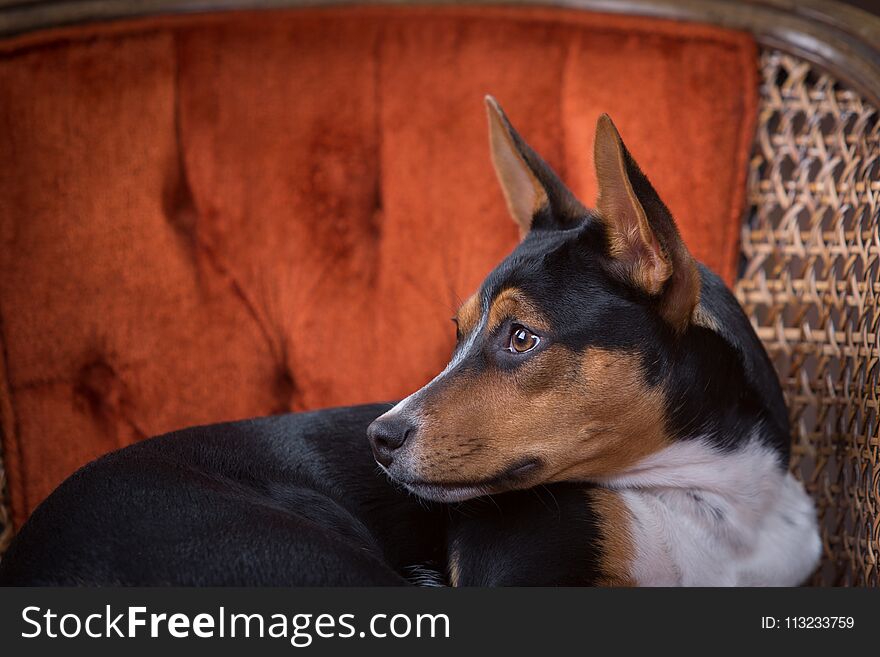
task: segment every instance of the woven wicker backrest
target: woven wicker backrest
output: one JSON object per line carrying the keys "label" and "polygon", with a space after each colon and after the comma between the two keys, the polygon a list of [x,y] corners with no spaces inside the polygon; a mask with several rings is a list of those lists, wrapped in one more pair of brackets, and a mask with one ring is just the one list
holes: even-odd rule
{"label": "woven wicker backrest", "polygon": [[735,291],[775,362],[788,402],[794,431],[792,469],[806,484],[818,506],[824,546],[823,562],[812,583],[823,585],[880,585],[880,441],[878,435],[878,357],[880,350],[878,311],[880,244],[880,124],[876,107],[806,61],[769,50],[760,56],[763,81],[759,121],[749,173],[749,209],[742,237],[743,270]]}
{"label": "woven wicker backrest", "polygon": [[[742,235],[742,273],[735,290],[776,364],[789,404],[794,428],[792,470],[803,479],[817,503],[823,531],[824,560],[812,583],[823,585],[880,585],[880,439],[878,429],[880,332],[877,298],[880,291],[880,237],[880,125],[877,108],[804,60],[767,49],[760,58],[763,81],[759,121],[749,173],[749,205]],[[11,536],[5,496],[5,478],[0,457],[0,555]]]}

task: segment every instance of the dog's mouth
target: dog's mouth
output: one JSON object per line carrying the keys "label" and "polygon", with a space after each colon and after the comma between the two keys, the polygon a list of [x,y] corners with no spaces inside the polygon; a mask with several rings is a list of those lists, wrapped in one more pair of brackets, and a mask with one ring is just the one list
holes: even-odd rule
{"label": "dog's mouth", "polygon": [[521,484],[539,470],[542,464],[541,460],[537,458],[530,458],[518,461],[498,474],[489,478],[479,480],[459,481],[445,481],[405,480],[394,477],[394,480],[416,495],[425,499],[441,502],[458,502],[508,490]]}

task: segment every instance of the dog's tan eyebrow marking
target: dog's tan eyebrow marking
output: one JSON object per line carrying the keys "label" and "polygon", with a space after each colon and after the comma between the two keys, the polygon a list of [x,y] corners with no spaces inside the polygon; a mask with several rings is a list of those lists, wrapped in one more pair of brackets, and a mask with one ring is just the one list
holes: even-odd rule
{"label": "dog's tan eyebrow marking", "polygon": [[493,299],[490,306],[487,325],[487,330],[492,331],[506,319],[513,317],[525,323],[532,329],[548,331],[549,325],[544,316],[519,288],[506,288]]}
{"label": "dog's tan eyebrow marking", "polygon": [[481,317],[481,309],[479,293],[475,293],[465,301],[459,309],[456,315],[456,319],[460,333],[463,335],[469,334],[477,325]]}

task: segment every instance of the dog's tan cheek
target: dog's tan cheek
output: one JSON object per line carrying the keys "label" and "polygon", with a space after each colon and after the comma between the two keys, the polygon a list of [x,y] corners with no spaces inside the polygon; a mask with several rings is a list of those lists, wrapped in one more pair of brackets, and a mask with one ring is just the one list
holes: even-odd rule
{"label": "dog's tan cheek", "polygon": [[562,346],[554,345],[511,372],[497,374],[487,391],[490,401],[479,413],[485,442],[490,446],[491,460],[485,460],[479,465],[494,474],[519,459],[539,457],[544,466],[523,484],[535,485],[544,481],[548,473],[555,468],[560,456],[568,450],[570,436],[577,431],[579,417],[577,379],[572,373],[577,369],[578,361],[576,355]]}
{"label": "dog's tan cheek", "polygon": [[553,449],[552,441],[560,440],[555,425],[568,412],[573,412],[570,386],[562,372],[578,362],[563,347],[553,347],[534,361],[508,372],[492,370],[474,374],[460,374],[444,382],[443,388],[425,400],[418,448],[420,468],[438,478],[460,479],[484,479],[496,475],[517,460],[525,457],[542,456]]}
{"label": "dog's tan cheek", "polygon": [[565,428],[578,436],[578,444],[572,445],[568,466],[561,468],[553,477],[554,481],[585,479],[614,475],[643,458],[664,448],[670,441],[666,433],[665,396],[661,387],[647,385],[638,354],[589,347],[582,355],[579,375],[582,394],[578,404],[580,412],[579,425]]}
{"label": "dog's tan cheek", "polygon": [[593,347],[580,354],[554,344],[530,362],[513,371],[459,375],[425,403],[423,427],[419,439],[419,462],[424,476],[444,480],[479,479],[493,476],[521,457],[541,457],[543,466],[529,485],[551,481],[581,480],[612,475],[670,444],[665,431],[664,391],[646,384],[638,355]]}

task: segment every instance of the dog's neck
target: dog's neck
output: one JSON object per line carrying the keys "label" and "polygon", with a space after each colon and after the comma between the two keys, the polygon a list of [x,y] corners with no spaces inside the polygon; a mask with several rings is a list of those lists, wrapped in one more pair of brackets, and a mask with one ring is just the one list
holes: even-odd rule
{"label": "dog's neck", "polygon": [[648,489],[653,488],[699,490],[735,498],[745,495],[752,498],[759,496],[763,489],[773,490],[785,471],[781,464],[782,456],[762,442],[759,431],[755,430],[733,449],[721,449],[702,437],[680,440],[647,457],[642,459],[619,474],[601,479],[596,482],[614,489],[629,488]]}
{"label": "dog's neck", "polygon": [[784,469],[782,457],[764,442],[757,430],[734,449],[720,449],[707,440],[698,438],[678,442],[640,461],[625,472],[598,482],[607,487],[616,489],[627,506],[632,518],[631,532],[635,551],[632,565],[633,579],[642,585],[767,585],[795,585],[807,577],[817,558],[819,546],[812,504],[799,483]]}

